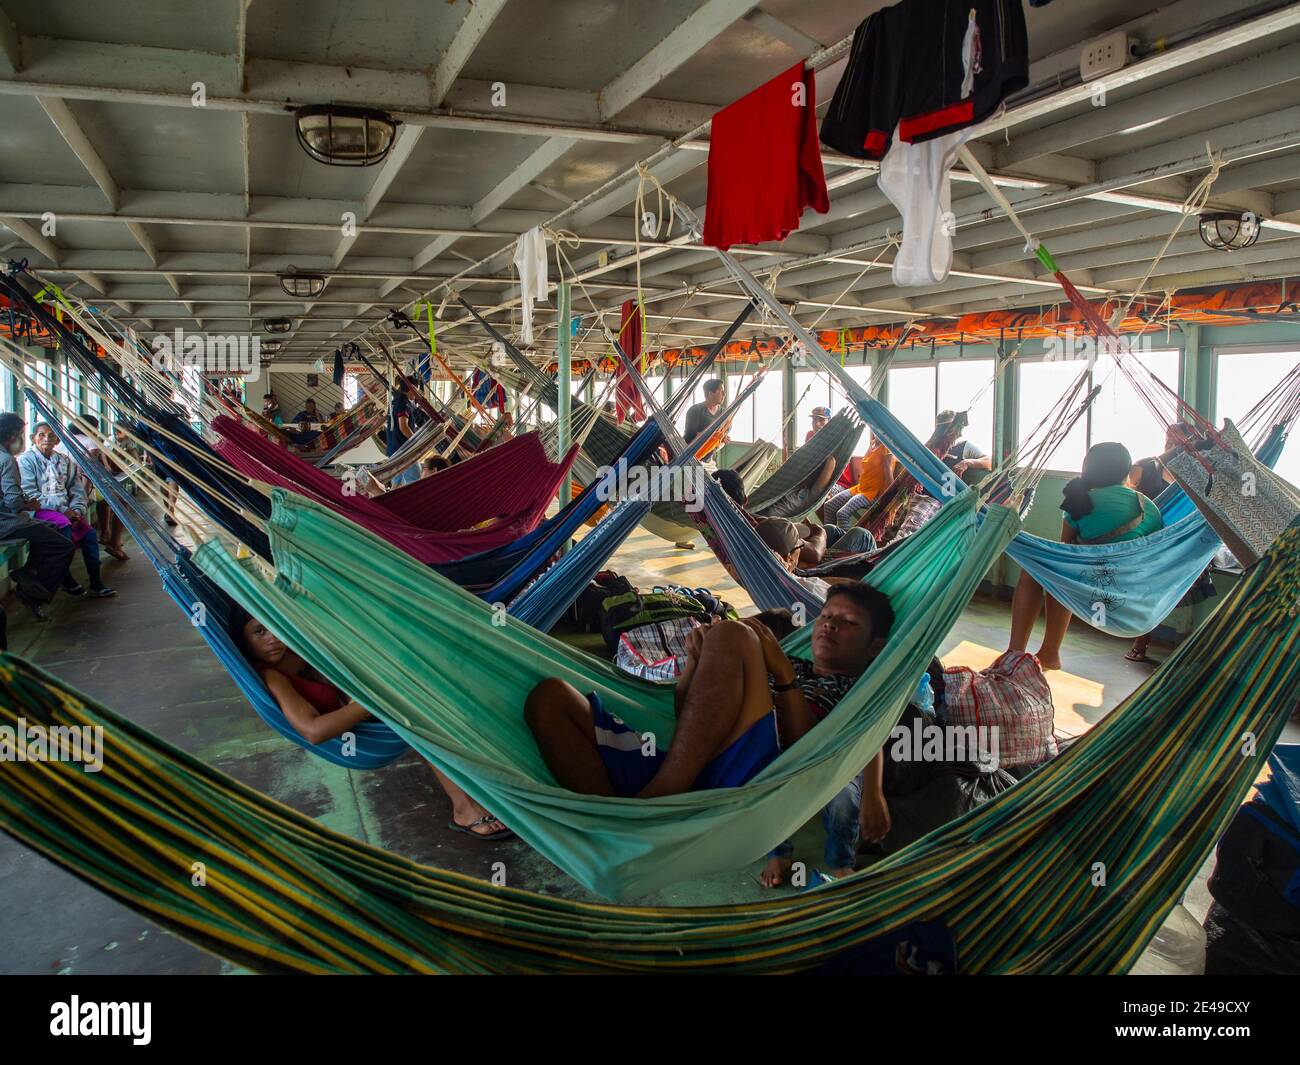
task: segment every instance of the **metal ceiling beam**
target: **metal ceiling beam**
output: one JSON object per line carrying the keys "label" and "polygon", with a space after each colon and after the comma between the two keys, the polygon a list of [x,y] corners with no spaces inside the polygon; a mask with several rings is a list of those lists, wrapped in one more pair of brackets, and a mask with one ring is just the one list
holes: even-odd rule
{"label": "metal ceiling beam", "polygon": [[100,189],[110,208],[115,211],[120,203],[120,189],[107,167],[64,100],[49,96],[37,96],[37,102],[50,119],[59,134],[74,153]]}
{"label": "metal ceiling beam", "polygon": [[655,86],[757,5],[757,0],[707,0],[688,17],[624,72],[603,87],[597,94],[599,113],[602,121],[609,121],[636,100],[644,96]]}
{"label": "metal ceiling beam", "polygon": [[[1229,101],[1272,86],[1289,84],[1300,78],[1300,47],[1299,43],[1247,58],[1190,80],[1147,91],[1137,97],[1092,108],[1088,113],[1024,133],[1014,138],[1010,144],[996,148],[996,165],[1009,167],[1040,156],[1057,153],[1107,137],[1151,125],[1203,108],[1218,107]],[[1099,80],[1109,84],[1109,75]]]}
{"label": "metal ceiling beam", "polygon": [[809,55],[823,47],[821,42],[783,21],[758,8],[745,16],[744,20],[760,31],[775,39],[780,40],[800,55]]}

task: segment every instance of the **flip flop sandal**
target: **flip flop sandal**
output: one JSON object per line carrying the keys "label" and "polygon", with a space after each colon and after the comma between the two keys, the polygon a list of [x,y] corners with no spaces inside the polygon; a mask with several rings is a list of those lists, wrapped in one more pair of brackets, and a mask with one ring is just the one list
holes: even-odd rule
{"label": "flip flop sandal", "polygon": [[478,827],[493,822],[499,822],[494,816],[487,814],[468,825],[463,826],[452,820],[448,822],[449,829],[485,841],[495,841],[513,837],[515,833],[511,830],[503,826],[501,830],[491,833],[480,833],[473,830]]}
{"label": "flip flop sandal", "polygon": [[1150,664],[1154,661],[1144,653],[1140,654],[1130,651],[1124,655],[1125,660],[1136,663],[1146,663]]}

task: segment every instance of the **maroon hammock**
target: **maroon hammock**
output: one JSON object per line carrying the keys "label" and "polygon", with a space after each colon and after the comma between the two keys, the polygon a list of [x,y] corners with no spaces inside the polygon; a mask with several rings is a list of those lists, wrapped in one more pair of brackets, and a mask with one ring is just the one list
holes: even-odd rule
{"label": "maroon hammock", "polygon": [[343,483],[234,419],[219,415],[211,425],[221,437],[214,446],[221,458],[248,477],[301,494],[343,515],[419,560],[428,564],[450,562],[512,542],[536,528],[573,462],[579,447],[575,444],[561,463],[551,463],[536,433],[523,434],[420,481],[391,490],[376,498],[345,494]]}

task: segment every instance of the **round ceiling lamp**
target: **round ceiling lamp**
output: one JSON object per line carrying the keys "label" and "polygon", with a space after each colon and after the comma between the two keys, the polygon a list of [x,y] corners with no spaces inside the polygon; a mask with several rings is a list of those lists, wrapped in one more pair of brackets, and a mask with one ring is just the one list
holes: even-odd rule
{"label": "round ceiling lamp", "polygon": [[290,272],[277,276],[283,291],[291,297],[307,299],[314,298],[320,295],[326,286],[327,278],[320,273],[301,272],[291,269]]}
{"label": "round ceiling lamp", "polygon": [[1208,247],[1218,250],[1240,250],[1253,245],[1258,239],[1260,227],[1259,217],[1253,212],[1214,211],[1202,213],[1199,217],[1199,228],[1201,239]]}
{"label": "round ceiling lamp", "polygon": [[289,333],[292,327],[292,323],[291,319],[283,317],[262,319],[262,326],[264,331],[270,334],[285,334]]}
{"label": "round ceiling lamp", "polygon": [[274,355],[280,352],[284,347],[284,341],[276,339],[260,341],[259,350],[262,355]]}
{"label": "round ceiling lamp", "polygon": [[325,164],[339,166],[370,166],[384,160],[394,143],[397,121],[384,111],[339,105],[307,105],[294,111],[298,143],[311,157]]}

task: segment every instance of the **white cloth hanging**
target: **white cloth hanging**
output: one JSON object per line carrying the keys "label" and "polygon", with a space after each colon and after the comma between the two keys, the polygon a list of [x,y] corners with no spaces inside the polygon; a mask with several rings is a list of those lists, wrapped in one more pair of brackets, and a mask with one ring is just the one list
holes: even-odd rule
{"label": "white cloth hanging", "polygon": [[951,269],[953,254],[950,210],[951,202],[949,173],[960,147],[971,135],[968,128],[919,143],[904,143],[896,131],[890,148],[881,163],[878,186],[899,211],[903,221],[903,239],[893,262],[892,277],[896,286],[921,286],[943,283]]}
{"label": "white cloth hanging", "polygon": [[541,226],[537,226],[522,234],[518,239],[513,261],[520,278],[521,290],[522,343],[526,346],[533,343],[532,317],[534,300],[544,303],[548,301],[548,284],[546,242]]}

